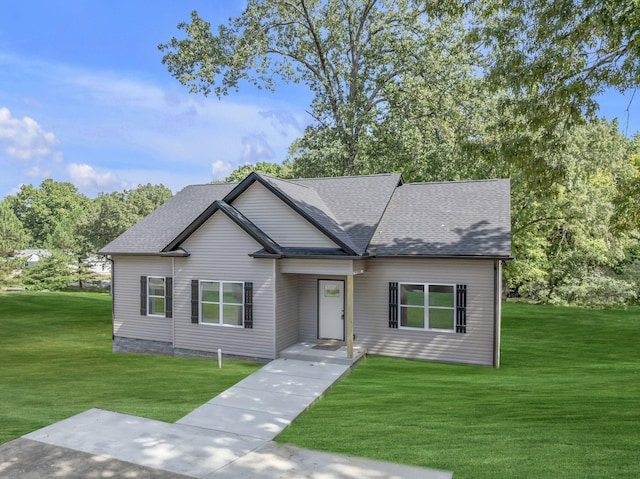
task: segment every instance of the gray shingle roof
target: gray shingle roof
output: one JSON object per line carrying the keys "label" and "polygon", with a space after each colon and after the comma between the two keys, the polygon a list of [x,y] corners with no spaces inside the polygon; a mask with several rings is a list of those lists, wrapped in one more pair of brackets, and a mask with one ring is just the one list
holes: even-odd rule
{"label": "gray shingle roof", "polygon": [[317,192],[334,215],[342,229],[351,237],[357,252],[361,254],[365,251],[395,188],[402,182],[401,174],[382,174],[375,175],[289,180],[312,188]]}
{"label": "gray shingle roof", "polygon": [[370,244],[369,251],[377,256],[400,255],[511,257],[510,220],[510,180],[474,181],[406,184],[396,189]]}
{"label": "gray shingle roof", "polygon": [[207,208],[216,200],[222,199],[238,184],[229,182],[228,184],[213,184],[188,186],[167,201],[157,209],[100,250],[101,254],[158,254],[184,230]]}
{"label": "gray shingle roof", "polygon": [[[497,180],[408,184],[401,186],[402,178],[397,174],[328,178],[282,180],[254,173],[250,181],[260,180],[319,227],[343,244],[344,254],[348,255],[369,253],[380,256],[462,256],[511,257],[509,180]],[[247,180],[240,183],[197,185],[186,187],[151,214],[132,227],[101,250],[101,254],[157,254],[177,246],[205,221],[221,204],[228,207],[222,200],[232,202],[247,186]],[[228,214],[245,226],[247,231],[258,236],[274,252],[280,247],[239,212],[229,207]],[[287,255],[306,255],[312,253],[288,247]],[[333,251],[328,256],[339,254]]]}

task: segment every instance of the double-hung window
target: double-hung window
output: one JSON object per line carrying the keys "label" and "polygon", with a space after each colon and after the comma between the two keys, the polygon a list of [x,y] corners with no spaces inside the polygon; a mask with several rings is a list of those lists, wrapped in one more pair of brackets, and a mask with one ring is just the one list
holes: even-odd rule
{"label": "double-hung window", "polygon": [[148,303],[147,314],[153,316],[165,316],[165,277],[148,277],[147,285],[148,287]]}
{"label": "double-hung window", "polygon": [[171,277],[149,276],[140,276],[140,314],[144,316],[152,316],[172,318],[172,292],[173,286]]}
{"label": "double-hung window", "polygon": [[440,284],[421,284],[399,283],[400,292],[399,313],[399,328],[424,329],[442,331],[456,331],[456,286]]}
{"label": "double-hung window", "polygon": [[240,327],[244,327],[244,316],[245,318],[244,305],[245,301],[244,296],[245,286],[243,282],[216,281],[202,280],[199,283],[200,297],[200,322],[206,324],[211,324]]}

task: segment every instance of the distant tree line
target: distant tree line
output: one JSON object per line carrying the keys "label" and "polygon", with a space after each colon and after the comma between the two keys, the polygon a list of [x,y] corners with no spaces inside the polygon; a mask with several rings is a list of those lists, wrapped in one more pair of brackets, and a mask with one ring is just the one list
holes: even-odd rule
{"label": "distant tree line", "polygon": [[[155,209],[172,196],[172,191],[162,185],[141,185],[134,189],[100,194],[93,200],[80,193],[73,184],[46,179],[37,187],[24,184],[16,194],[5,197],[0,203],[0,286],[17,285],[35,289],[61,289],[75,282],[80,287],[97,279],[85,260],[93,256],[105,245]],[[50,254],[41,258],[37,263],[27,268],[22,268],[24,260],[16,256],[19,251],[27,248],[47,250]]]}

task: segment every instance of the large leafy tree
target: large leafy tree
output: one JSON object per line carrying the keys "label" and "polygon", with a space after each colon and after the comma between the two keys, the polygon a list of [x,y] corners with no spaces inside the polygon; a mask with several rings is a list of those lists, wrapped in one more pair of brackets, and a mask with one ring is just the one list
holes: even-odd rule
{"label": "large leafy tree", "polygon": [[629,149],[629,141],[619,133],[616,122],[594,121],[572,129],[562,150],[549,153],[551,163],[555,164],[561,173],[553,184],[543,189],[537,188],[532,179],[517,172],[513,179],[512,212],[515,260],[507,265],[506,276],[508,285],[524,296],[544,301],[586,304],[626,302],[635,298],[632,284],[615,277],[614,271],[625,262],[628,251],[637,245],[638,229],[632,224],[620,224],[618,214],[618,202],[622,191],[620,186],[632,181],[637,173]]}
{"label": "large leafy tree", "polygon": [[15,196],[8,196],[7,199],[15,213],[32,237],[32,246],[45,247],[50,236],[58,226],[76,210],[85,208],[90,204],[90,200],[85,196],[79,193],[77,189],[73,184],[66,182],[58,182],[48,178],[42,182],[38,188],[31,185],[23,185]]}
{"label": "large leafy tree", "polygon": [[593,117],[598,108],[594,97],[608,87],[624,90],[637,88],[640,84],[640,6],[636,0],[511,0],[507,1],[468,2],[471,8],[471,23],[475,25],[473,40],[480,40],[486,52],[489,63],[486,70],[489,79],[495,84],[508,89],[513,93],[511,100],[526,114],[531,124],[547,131],[559,122],[569,125]]}
{"label": "large leafy tree", "polygon": [[121,234],[134,224],[152,212],[172,196],[171,190],[163,185],[146,184],[130,190],[99,195],[87,210],[85,215],[80,217],[81,221],[77,225],[77,232],[90,252],[94,253]]}
{"label": "large leafy tree", "polygon": [[436,2],[402,0],[250,0],[242,14],[212,32],[210,24],[193,11],[190,24],[182,23],[178,27],[186,33],[183,39],[174,38],[159,47],[165,54],[163,60],[172,75],[192,91],[221,96],[239,87],[243,80],[267,89],[275,89],[279,81],[305,83],[315,95],[309,112],[315,120],[310,132],[319,131],[333,144],[333,169],[325,174],[354,174],[360,169],[359,162],[365,161],[371,124],[379,123],[389,110],[397,91],[408,91],[412,86],[405,83],[406,79],[430,82],[446,90],[448,84],[433,74],[436,57],[444,60],[462,46],[454,32],[456,25]]}

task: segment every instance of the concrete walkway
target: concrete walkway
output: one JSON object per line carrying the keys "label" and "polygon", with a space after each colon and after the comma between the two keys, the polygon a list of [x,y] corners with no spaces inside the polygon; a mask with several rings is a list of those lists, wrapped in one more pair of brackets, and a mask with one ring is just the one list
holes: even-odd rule
{"label": "concrete walkway", "polygon": [[[37,443],[57,448],[54,455],[83,453],[93,458],[101,458],[103,463],[115,468],[109,461],[118,461],[117,466],[123,468],[139,466],[145,468],[124,477],[165,479],[162,471],[167,471],[166,479],[182,476],[207,479],[240,477],[258,479],[276,478],[371,479],[451,479],[451,473],[318,452],[277,444],[270,441],[350,369],[349,365],[287,359],[279,359],[272,362],[173,424],[101,410],[94,409],[31,433],[15,443],[24,450],[32,450]],[[15,463],[4,461],[0,445],[0,476],[8,478],[29,477],[23,468],[20,475],[11,476],[2,466]],[[31,477],[81,477],[75,475],[37,475]],[[99,467],[100,461],[93,461],[94,467]],[[93,477],[84,473],[82,477]]]}

